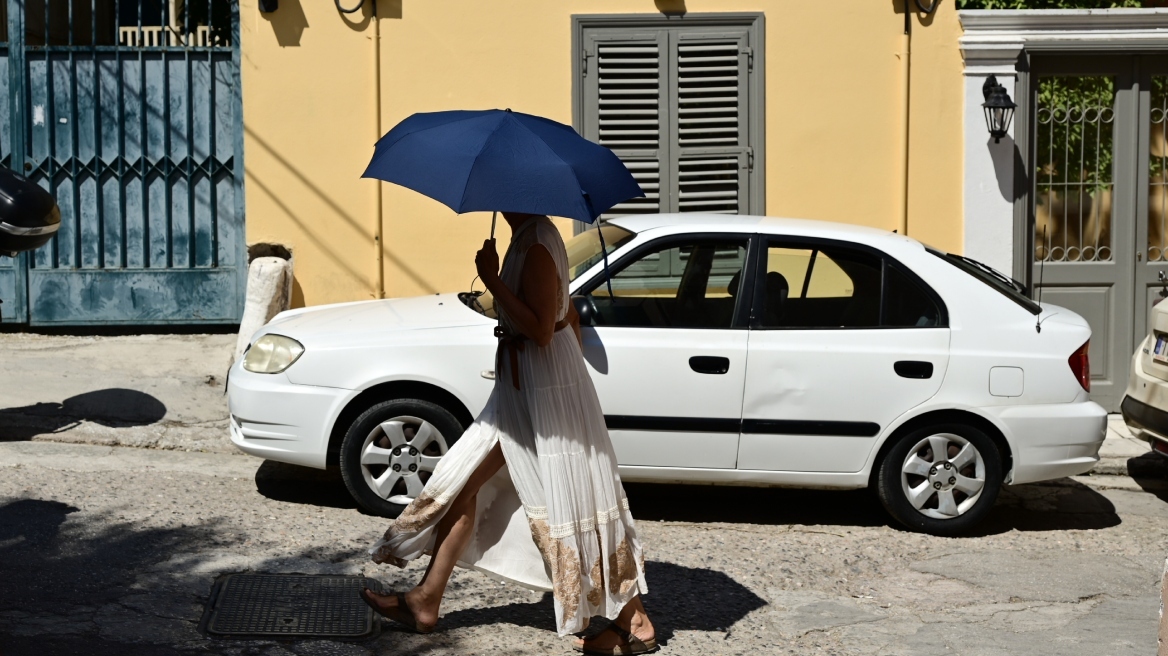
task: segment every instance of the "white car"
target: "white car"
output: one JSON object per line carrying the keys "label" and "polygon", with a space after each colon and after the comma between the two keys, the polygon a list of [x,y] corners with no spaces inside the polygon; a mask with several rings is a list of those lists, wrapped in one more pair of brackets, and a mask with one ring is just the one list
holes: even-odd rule
{"label": "white car", "polygon": [[[974,261],[936,251],[902,235],[859,227],[814,221],[684,214],[616,218],[603,227],[610,254],[612,296],[604,278],[597,232],[592,228],[568,241],[572,298],[584,320],[584,355],[592,373],[625,481],[837,488],[875,487],[887,510],[907,527],[936,534],[960,534],[988,513],[1001,487],[1084,473],[1094,466],[1105,432],[1106,412],[1089,400],[1088,323],[1068,309],[1034,303],[1009,279]],[[231,440],[256,457],[320,468],[337,464],[356,500],[369,511],[393,516],[418,492],[440,458],[485,404],[494,384],[495,322],[489,297],[464,293],[304,308],[281,313],[255,335],[247,354],[229,373]]]}
{"label": "white car", "polygon": [[1122,416],[1133,435],[1150,443],[1152,449],[1162,455],[1168,456],[1168,303],[1161,302],[1168,294],[1168,283],[1151,312],[1152,325],[1149,333],[1136,350],[1131,364],[1128,385],[1121,406]]}

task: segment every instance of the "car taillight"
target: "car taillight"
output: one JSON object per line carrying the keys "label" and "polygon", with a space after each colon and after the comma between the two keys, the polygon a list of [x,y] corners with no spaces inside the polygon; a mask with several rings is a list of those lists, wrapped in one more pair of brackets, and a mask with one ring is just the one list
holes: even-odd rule
{"label": "car taillight", "polygon": [[1068,361],[1073,374],[1085,391],[1090,392],[1090,371],[1088,351],[1089,340],[1076,350],[1070,357]]}

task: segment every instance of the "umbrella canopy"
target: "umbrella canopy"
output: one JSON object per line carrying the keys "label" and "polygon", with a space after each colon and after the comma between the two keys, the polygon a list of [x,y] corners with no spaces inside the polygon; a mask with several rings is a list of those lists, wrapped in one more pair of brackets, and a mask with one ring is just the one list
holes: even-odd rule
{"label": "umbrella canopy", "polygon": [[378,141],[373,158],[362,176],[399,184],[442,202],[456,212],[495,211],[554,215],[590,223],[616,203],[645,195],[624,164],[608,149],[583,138],[570,127],[544,118],[507,110],[422,112],[405,119]]}

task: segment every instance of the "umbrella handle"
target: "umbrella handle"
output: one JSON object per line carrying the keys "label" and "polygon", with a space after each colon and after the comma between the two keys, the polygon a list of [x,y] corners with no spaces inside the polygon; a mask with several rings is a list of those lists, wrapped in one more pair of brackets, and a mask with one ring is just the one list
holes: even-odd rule
{"label": "umbrella handle", "polygon": [[597,230],[602,252],[604,267],[605,280],[610,297],[610,301],[615,302],[615,296],[612,289],[607,252],[600,223],[601,223],[599,217],[597,220]]}
{"label": "umbrella handle", "polygon": [[496,224],[497,211],[493,211],[492,216],[492,220],[490,237],[493,241],[494,237]]}

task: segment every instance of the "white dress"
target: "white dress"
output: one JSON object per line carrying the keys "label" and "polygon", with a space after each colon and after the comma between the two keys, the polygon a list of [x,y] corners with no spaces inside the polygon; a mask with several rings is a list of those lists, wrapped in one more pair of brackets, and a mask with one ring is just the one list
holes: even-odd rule
{"label": "white dress", "polygon": [[[617,464],[599,401],[574,333],[570,327],[556,331],[549,345],[541,347],[526,339],[517,351],[519,389],[515,388],[508,349],[500,349],[493,392],[480,415],[440,461],[424,489],[371,549],[374,562],[401,565],[434,549],[434,529],[450,503],[497,442],[507,463],[478,493],[475,534],[458,564],[535,590],[552,590],[559,634],[583,631],[592,615],[614,619],[630,599],[647,591],[643,570],[643,553],[617,470]],[[532,217],[515,232],[500,272],[501,281],[518,295],[524,259],[531,246],[541,243],[553,257],[559,279],[560,296],[557,323],[564,318],[569,304],[566,250],[558,229],[545,217]],[[510,335],[518,332],[500,308],[500,325]]]}

